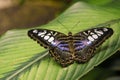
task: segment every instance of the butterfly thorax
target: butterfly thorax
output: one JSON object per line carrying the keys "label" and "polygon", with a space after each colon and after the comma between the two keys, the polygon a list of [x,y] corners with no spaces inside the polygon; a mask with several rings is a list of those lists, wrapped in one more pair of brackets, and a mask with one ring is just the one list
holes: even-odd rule
{"label": "butterfly thorax", "polygon": [[72,36],[72,32],[68,32],[68,36]]}
{"label": "butterfly thorax", "polygon": [[73,44],[74,44],[72,32],[68,32],[68,41],[70,53],[72,54],[73,57],[74,55],[74,48]]}
{"label": "butterfly thorax", "polygon": [[68,32],[68,36],[69,40],[72,40],[73,38],[72,32]]}

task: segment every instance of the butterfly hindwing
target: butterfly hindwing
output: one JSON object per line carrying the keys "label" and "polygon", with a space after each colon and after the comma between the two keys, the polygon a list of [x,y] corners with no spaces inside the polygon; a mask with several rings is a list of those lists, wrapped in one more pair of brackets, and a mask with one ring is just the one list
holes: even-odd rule
{"label": "butterfly hindwing", "polygon": [[101,27],[99,28],[95,28],[87,30],[77,33],[73,36],[75,40],[74,41],[74,45],[75,57],[75,61],[77,61],[79,63],[83,63],[89,60],[94,54],[95,49],[99,46],[109,37],[113,34],[113,30],[111,28]]}
{"label": "butterfly hindwing", "polygon": [[[74,62],[72,54],[68,51],[61,50],[60,48],[56,47],[52,49],[50,49],[49,53],[50,51],[50,53],[56,61],[60,64],[61,64],[61,66],[65,67],[73,63]],[[63,48],[64,48],[64,47],[63,46]]]}

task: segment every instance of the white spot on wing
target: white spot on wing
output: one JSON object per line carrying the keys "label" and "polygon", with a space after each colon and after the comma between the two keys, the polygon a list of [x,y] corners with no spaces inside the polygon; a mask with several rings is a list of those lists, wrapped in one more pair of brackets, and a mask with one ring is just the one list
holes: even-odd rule
{"label": "white spot on wing", "polygon": [[52,45],[56,45],[56,43],[52,41],[51,43]]}
{"label": "white spot on wing", "polygon": [[99,36],[103,35],[103,31],[99,31],[101,30],[97,31],[97,29],[93,30],[95,31],[95,34],[96,32],[98,36]]}
{"label": "white spot on wing", "polygon": [[47,40],[49,39],[49,36],[45,36],[44,39]]}
{"label": "white spot on wing", "polygon": [[91,36],[95,39],[97,39],[99,37],[95,34],[94,34]]}
{"label": "white spot on wing", "polygon": [[41,36],[43,34],[40,32],[39,31],[38,36]]}
{"label": "white spot on wing", "polygon": [[50,38],[49,38],[48,42],[51,42],[55,39],[52,37]]}
{"label": "white spot on wing", "polygon": [[38,36],[44,37],[45,33],[46,35],[46,30],[43,31],[45,32],[40,32],[39,31]]}
{"label": "white spot on wing", "polygon": [[53,36],[56,36],[57,35],[57,31],[56,34],[55,32]]}
{"label": "white spot on wing", "polygon": [[38,30],[33,30],[33,33],[38,33]]}
{"label": "white spot on wing", "polygon": [[91,41],[88,41],[87,44],[90,45],[91,43]]}
{"label": "white spot on wing", "polygon": [[88,35],[86,32],[83,32],[83,34]]}
{"label": "white spot on wing", "polygon": [[92,32],[89,34],[93,35],[95,33]]}
{"label": "white spot on wing", "polygon": [[57,46],[60,42],[56,40],[55,40],[50,43],[54,46]]}
{"label": "white spot on wing", "polygon": [[94,41],[94,39],[90,36],[88,36],[88,40],[90,41]]}
{"label": "white spot on wing", "polygon": [[102,29],[105,31],[108,31],[108,29],[106,28]]}

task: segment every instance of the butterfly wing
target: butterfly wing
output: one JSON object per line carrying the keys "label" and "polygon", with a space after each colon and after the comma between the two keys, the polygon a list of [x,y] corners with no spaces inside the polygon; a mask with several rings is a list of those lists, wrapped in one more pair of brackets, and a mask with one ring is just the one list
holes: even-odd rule
{"label": "butterfly wing", "polygon": [[101,27],[99,28],[95,28],[83,31],[83,32],[76,33],[73,37],[74,37],[74,48],[75,54],[74,52],[75,57],[75,61],[79,63],[83,63],[89,60],[94,54],[95,49],[99,46],[108,38],[113,34],[113,30],[110,28],[105,27]]}
{"label": "butterfly wing", "polygon": [[55,42],[55,36],[59,33],[57,32],[52,30],[42,29],[33,29],[28,31],[28,36],[33,39],[37,41],[39,44],[45,48],[49,48],[50,44],[51,46],[54,40]]}
{"label": "butterfly wing", "polygon": [[64,42],[61,42],[58,46],[50,49],[50,52],[51,54],[57,62],[61,64],[61,66],[65,67],[73,63],[74,62],[73,57],[69,49],[69,47],[68,43]]}
{"label": "butterfly wing", "polygon": [[67,37],[69,37],[64,34],[56,31],[44,29],[33,29],[28,31],[28,36],[35,40],[42,46],[49,49],[49,53],[50,51],[51,57],[52,55],[54,59],[63,66],[66,66],[73,63],[73,59],[72,55],[69,50],[69,42],[68,44],[67,40],[68,42]]}

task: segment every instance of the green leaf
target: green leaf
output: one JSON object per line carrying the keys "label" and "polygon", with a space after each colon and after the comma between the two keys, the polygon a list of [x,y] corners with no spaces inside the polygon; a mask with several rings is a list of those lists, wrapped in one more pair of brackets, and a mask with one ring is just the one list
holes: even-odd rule
{"label": "green leaf", "polygon": [[[77,2],[58,17],[56,19],[49,23],[37,28],[45,28],[53,30],[59,31],[66,34],[70,31],[74,34],[74,33],[82,31],[91,28],[96,27],[100,27],[105,25],[114,29],[114,34],[107,40],[97,49],[96,54],[90,61],[84,64],[79,64],[75,63],[65,68],[63,68],[51,58],[48,54],[44,48],[39,46],[36,42],[28,38],[27,33],[29,29],[19,30],[11,30],[9,31],[0,38],[0,78],[2,78],[2,80],[11,80],[9,79],[16,80],[64,80],[77,80],[102,62],[106,59],[112,55],[118,50],[120,49],[120,22],[119,24],[120,19],[116,19],[120,17],[119,13],[120,13],[119,7],[118,9],[106,7],[100,7],[94,6],[81,2]],[[102,24],[100,23],[104,23],[107,22],[106,24]],[[60,25],[61,22],[64,26]],[[97,25],[100,24],[102,25]]]}
{"label": "green leaf", "polygon": [[111,0],[85,0],[91,4],[96,5],[104,5],[109,3],[113,1]]}

